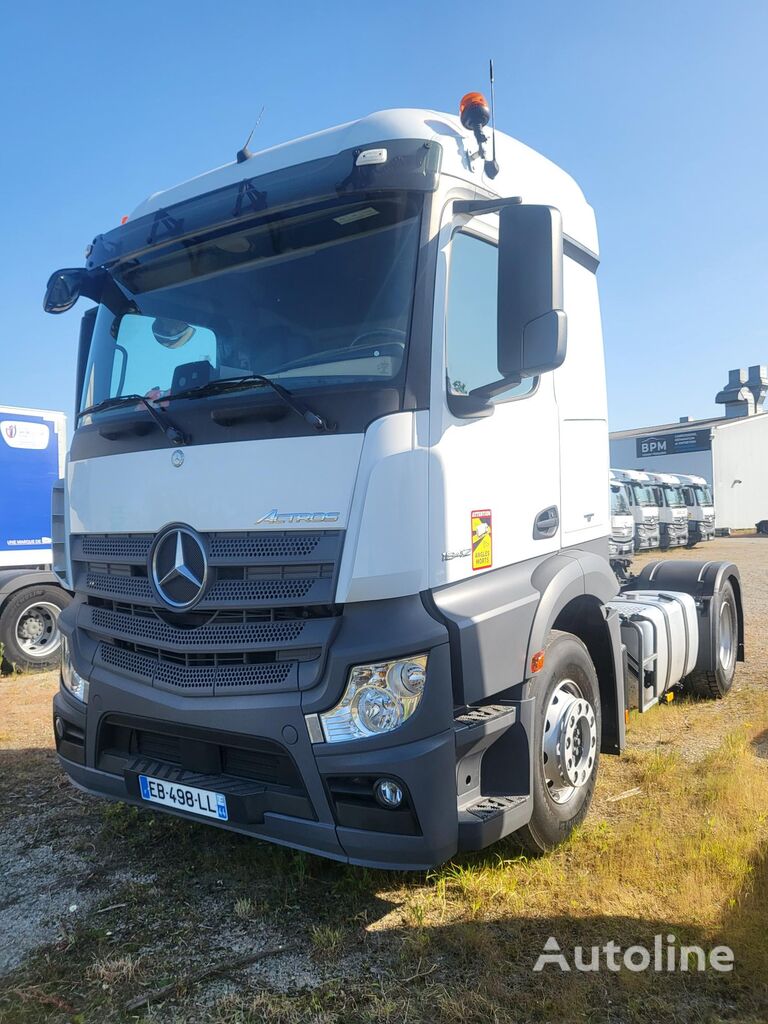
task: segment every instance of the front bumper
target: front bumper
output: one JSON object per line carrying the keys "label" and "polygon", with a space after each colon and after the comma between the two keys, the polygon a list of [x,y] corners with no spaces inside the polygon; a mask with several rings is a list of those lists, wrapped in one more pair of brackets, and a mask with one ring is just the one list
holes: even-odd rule
{"label": "front bumper", "polygon": [[[91,670],[89,703],[83,706],[62,688],[54,699],[54,718],[62,721],[55,733],[60,762],[76,786],[93,794],[169,813],[341,861],[369,867],[422,870],[445,861],[457,852],[459,840],[456,775],[456,751],[449,655],[443,627],[427,616],[419,600],[400,611],[408,625],[393,620],[391,608],[378,610],[379,629],[371,630],[371,608],[363,630],[364,609],[351,611],[331,649],[322,684],[313,690],[220,697],[188,697],[154,688],[100,665]],[[394,654],[429,650],[429,666],[424,698],[417,712],[399,729],[386,736],[337,744],[311,743],[304,716],[334,704],[350,665],[380,658],[395,647]],[[222,822],[143,801],[137,784],[138,771],[151,775],[173,772],[175,780],[206,789],[236,793],[231,820]],[[406,794],[404,809],[389,812],[368,799],[376,778],[396,778]],[[259,758],[279,762],[283,775],[272,779],[269,771],[243,782],[243,760],[252,776]]]}
{"label": "front bumper", "polygon": [[715,535],[715,527],[714,523],[706,523],[699,521],[693,521],[689,523],[689,532],[692,538],[698,542],[702,542],[714,539]]}
{"label": "front bumper", "polygon": [[623,539],[619,540],[609,536],[609,556],[613,558],[618,557],[630,557],[634,554],[635,546],[633,539]]}
{"label": "front bumper", "polygon": [[669,548],[672,547],[685,546],[688,542],[688,527],[687,523],[681,524],[672,524],[660,523],[661,542],[661,546]]}

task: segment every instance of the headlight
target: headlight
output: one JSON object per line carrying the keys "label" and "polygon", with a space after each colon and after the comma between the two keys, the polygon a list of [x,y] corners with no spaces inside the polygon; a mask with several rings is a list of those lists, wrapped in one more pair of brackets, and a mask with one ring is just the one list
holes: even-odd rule
{"label": "headlight", "polygon": [[61,652],[61,679],[66,690],[83,703],[88,703],[89,682],[76,671],[72,664],[68,639],[62,635]]}
{"label": "headlight", "polygon": [[333,709],[319,715],[325,740],[329,742],[342,742],[390,732],[404,723],[416,710],[423,694],[428,657],[424,654],[401,660],[356,666],[351,669],[346,688],[341,700]]}

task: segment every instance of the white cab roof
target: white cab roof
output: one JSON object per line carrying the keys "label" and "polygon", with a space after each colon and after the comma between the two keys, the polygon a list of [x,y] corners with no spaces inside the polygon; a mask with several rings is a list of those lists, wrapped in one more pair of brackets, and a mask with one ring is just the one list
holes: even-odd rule
{"label": "white cab roof", "polygon": [[243,180],[354,148],[395,139],[424,139],[440,143],[443,151],[441,172],[494,194],[506,196],[521,195],[524,202],[552,205],[561,210],[565,233],[593,252],[598,254],[598,242],[594,214],[577,183],[558,166],[524,144],[500,132],[496,133],[497,160],[501,171],[493,181],[485,176],[481,159],[470,162],[469,155],[478,150],[474,136],[462,127],[458,116],[427,110],[406,108],[386,110],[263,150],[242,163],[228,163],[166,190],[153,194],[133,211],[131,220],[190,198]]}

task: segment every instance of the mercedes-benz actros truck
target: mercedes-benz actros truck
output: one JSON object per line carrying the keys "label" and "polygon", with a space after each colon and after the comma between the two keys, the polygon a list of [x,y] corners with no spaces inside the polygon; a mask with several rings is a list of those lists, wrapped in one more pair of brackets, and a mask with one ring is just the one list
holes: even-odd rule
{"label": "mercedes-benz actros truck", "polygon": [[468,94],[458,117],[427,110],[388,110],[252,155],[244,148],[233,162],[148,199],[121,225],[94,238],[81,265],[51,275],[44,308],[60,314],[84,297],[77,363],[77,421],[59,494],[66,515],[56,529],[57,569],[76,597],[59,621],[65,642],[53,723],[61,766],[80,789],[356,864],[419,870],[511,834],[536,853],[559,844],[588,812],[601,756],[622,752],[628,706],[648,707],[679,683],[716,698],[727,693],[744,652],[740,577],[732,563],[661,562],[648,566],[621,591],[609,565],[608,433],[594,214],[574,180],[552,163],[506,134],[491,139],[484,97]]}
{"label": "mercedes-benz actros truck", "polygon": [[633,470],[611,469],[612,480],[622,483],[635,526],[634,539],[635,551],[652,550],[660,547],[659,509],[656,496],[651,486],[650,476],[643,471]]}
{"label": "mercedes-benz actros truck", "polygon": [[699,542],[715,539],[715,509],[711,488],[703,477],[687,474],[674,474],[679,484],[682,495],[687,508],[688,520],[688,546],[693,547]]}
{"label": "mercedes-benz actros truck", "polygon": [[664,551],[670,548],[688,546],[689,540],[688,511],[681,487],[676,476],[668,473],[649,473],[650,485],[659,509],[660,547]]}
{"label": "mercedes-benz actros truck", "polygon": [[634,539],[635,529],[635,522],[630,508],[625,485],[610,471],[609,478],[611,528],[609,538],[609,556],[611,560],[618,559],[625,559],[630,561],[634,553],[635,543]]}

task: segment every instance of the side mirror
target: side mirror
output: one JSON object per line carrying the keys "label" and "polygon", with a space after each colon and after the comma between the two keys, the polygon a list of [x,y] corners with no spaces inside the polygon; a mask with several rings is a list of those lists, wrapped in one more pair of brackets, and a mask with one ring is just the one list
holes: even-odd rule
{"label": "side mirror", "polygon": [[502,377],[520,380],[555,369],[563,363],[566,353],[567,321],[563,306],[563,237],[561,213],[549,206],[515,204],[502,206],[499,213],[499,264],[497,317],[498,331],[498,367]]}
{"label": "side mirror", "polygon": [[83,286],[87,272],[82,268],[72,268],[68,269],[61,269],[52,274],[47,284],[43,305],[44,311],[48,313],[57,314],[65,312],[74,306],[83,291]]}

